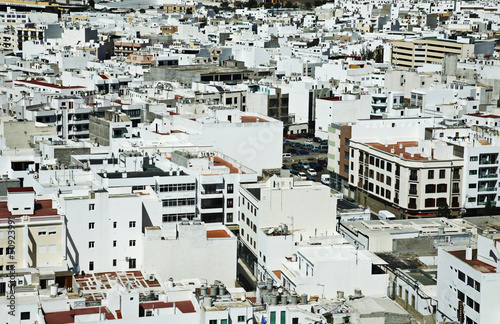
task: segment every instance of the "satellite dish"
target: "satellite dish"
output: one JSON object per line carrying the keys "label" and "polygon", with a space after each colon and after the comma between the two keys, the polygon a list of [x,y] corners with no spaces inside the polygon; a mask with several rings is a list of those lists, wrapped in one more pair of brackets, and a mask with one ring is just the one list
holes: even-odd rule
{"label": "satellite dish", "polygon": [[268,235],[270,235],[274,233],[274,228],[272,228],[268,231]]}

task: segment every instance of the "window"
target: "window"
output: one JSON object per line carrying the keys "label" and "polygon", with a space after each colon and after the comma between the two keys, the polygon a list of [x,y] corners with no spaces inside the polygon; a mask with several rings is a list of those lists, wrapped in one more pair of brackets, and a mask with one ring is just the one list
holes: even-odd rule
{"label": "window", "polygon": [[436,191],[436,185],[432,184],[429,184],[425,186],[425,193],[435,193]]}
{"label": "window", "polygon": [[480,291],[480,283],[476,281],[475,282],[475,288],[474,286],[475,290],[477,290],[479,293]]}
{"label": "window", "polygon": [[129,245],[130,247],[135,246],[136,246],[136,240],[129,240]]}
{"label": "window", "polygon": [[112,266],[115,267],[117,266],[117,259],[113,259],[112,262]]}
{"label": "window", "polygon": [[435,199],[431,198],[427,198],[429,199],[425,199],[425,207],[435,207]]}
{"label": "window", "polygon": [[136,268],[136,259],[129,259],[129,269],[133,269]]}
{"label": "window", "polygon": [[392,172],[392,164],[388,162],[386,166],[386,170],[389,172]]}
{"label": "window", "polygon": [[129,221],[129,228],[135,228],[136,226],[136,221]]}
{"label": "window", "polygon": [[417,193],[417,185],[415,184],[410,184],[409,194],[411,194],[416,195]]}
{"label": "window", "polygon": [[233,198],[229,198],[228,200],[227,198],[227,208],[232,208],[233,206]]}
{"label": "window", "polygon": [[391,178],[390,177],[386,177],[386,183],[387,185],[391,185]]}
{"label": "window", "polygon": [[91,211],[95,209],[95,204],[89,204],[89,211]]}
{"label": "window", "polygon": [[438,184],[437,187],[437,191],[438,193],[442,193],[447,192],[447,184]]}
{"label": "window", "polygon": [[474,300],[474,307],[473,307],[475,311],[479,313],[480,311],[480,305],[476,302]]}
{"label": "window", "polygon": [[90,241],[88,244],[89,248],[90,250],[90,248],[94,248],[95,246],[95,241]]}
{"label": "window", "polygon": [[95,262],[91,261],[89,263],[89,271],[93,271],[94,269],[94,263]]}
{"label": "window", "polygon": [[113,228],[117,228],[117,222],[113,222]]}
{"label": "window", "polygon": [[46,228],[39,228],[38,231],[38,235],[46,235],[47,231],[46,233]]}
{"label": "window", "polygon": [[446,176],[446,170],[440,170],[439,173],[439,177],[440,179],[444,179]]}
{"label": "window", "polygon": [[477,170],[469,170],[469,175],[477,175]]}
{"label": "window", "polygon": [[209,320],[209,324],[217,324],[217,320],[215,319],[213,320]]}
{"label": "window", "polygon": [[428,179],[434,179],[434,170],[428,170]]}
{"label": "window", "polygon": [[227,213],[226,220],[228,223],[231,222],[233,222],[233,213]]}
{"label": "window", "polygon": [[89,225],[89,230],[91,230],[95,228],[95,223],[94,222],[90,222]]}
{"label": "window", "polygon": [[478,186],[474,183],[470,183],[469,185],[469,189],[473,189],[477,187]]}
{"label": "window", "polygon": [[233,193],[234,191],[234,185],[232,184],[228,184],[227,187],[227,193]]}
{"label": "window", "polygon": [[472,162],[478,161],[478,156],[471,156],[470,159],[471,163]]}
{"label": "window", "polygon": [[29,320],[30,318],[30,312],[21,312],[20,316],[21,318],[19,319],[24,320]]}
{"label": "window", "polygon": [[465,302],[465,294],[459,290],[457,290],[457,298],[463,302],[464,300]]}
{"label": "window", "polygon": [[117,241],[115,240],[113,240],[113,247],[116,247],[117,245]]}
{"label": "window", "polygon": [[245,322],[245,316],[238,316],[238,322]]}
{"label": "window", "polygon": [[49,235],[55,235],[56,233],[56,227],[49,227],[48,232]]}
{"label": "window", "polygon": [[465,274],[463,272],[459,271],[458,272],[458,277],[461,281],[465,282]]}
{"label": "window", "polygon": [[472,308],[474,304],[474,300],[473,302],[472,298],[468,297],[466,297],[467,302],[467,306],[471,307]]}
{"label": "window", "polygon": [[467,285],[473,287],[474,285],[474,279],[468,276],[467,277]]}
{"label": "window", "polygon": [[402,297],[402,287],[403,286],[399,285],[399,297]]}
{"label": "window", "polygon": [[3,248],[0,248],[0,255],[3,255]]}

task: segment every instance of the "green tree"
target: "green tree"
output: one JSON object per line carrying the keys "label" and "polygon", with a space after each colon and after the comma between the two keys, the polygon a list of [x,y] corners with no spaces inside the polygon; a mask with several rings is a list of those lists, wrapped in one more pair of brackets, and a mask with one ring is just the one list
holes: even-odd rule
{"label": "green tree", "polygon": [[383,63],[383,49],[381,48],[377,48],[375,58],[375,62],[378,63]]}
{"label": "green tree", "polygon": [[88,6],[92,8],[93,9],[95,9],[95,0],[88,0]]}
{"label": "green tree", "polygon": [[286,8],[291,9],[293,7],[293,3],[291,1],[287,1],[285,5]]}
{"label": "green tree", "polygon": [[312,5],[311,2],[306,2],[304,5],[304,6],[306,10],[310,10],[312,9]]}
{"label": "green tree", "polygon": [[256,0],[249,0],[247,3],[247,7],[251,8],[255,8],[259,5],[258,4]]}
{"label": "green tree", "polygon": [[321,0],[315,0],[314,5],[316,7],[322,6],[323,5],[323,1]]}
{"label": "green tree", "polygon": [[496,207],[497,206],[492,205],[491,201],[489,200],[487,200],[485,207],[483,211],[483,215],[485,216],[489,216],[498,215],[498,211]]}
{"label": "green tree", "polygon": [[439,206],[437,214],[438,217],[441,217],[450,218],[451,214],[450,208],[449,207],[447,203],[445,201],[445,203],[440,206]]}
{"label": "green tree", "polygon": [[229,3],[224,1],[224,2],[221,3],[220,8],[221,10],[225,11],[229,10]]}

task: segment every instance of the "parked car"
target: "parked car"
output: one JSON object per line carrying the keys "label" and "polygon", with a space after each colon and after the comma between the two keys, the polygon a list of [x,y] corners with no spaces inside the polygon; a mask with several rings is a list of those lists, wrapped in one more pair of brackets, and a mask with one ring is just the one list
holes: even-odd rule
{"label": "parked car", "polygon": [[287,150],[287,153],[293,154],[297,154],[297,149],[295,149],[291,148]]}
{"label": "parked car", "polygon": [[293,142],[290,141],[285,139],[283,142],[283,145],[287,145],[288,144],[289,145],[293,143]]}
{"label": "parked car", "polygon": [[297,155],[308,155],[309,153],[309,151],[305,150],[297,150]]}
{"label": "parked car", "polygon": [[299,172],[298,177],[304,180],[308,179],[307,178],[307,175],[303,172]]}
{"label": "parked car", "polygon": [[306,140],[305,142],[306,146],[307,144],[311,144],[312,146],[313,142],[312,140]]}
{"label": "parked car", "polygon": [[311,167],[309,165],[308,162],[304,161],[299,161],[300,168],[303,169],[307,170],[307,169]]}
{"label": "parked car", "polygon": [[292,163],[291,166],[292,169],[296,170],[300,170],[302,169],[302,165],[298,163]]}
{"label": "parked car", "polygon": [[310,168],[314,169],[316,172],[320,172],[324,170],[323,166],[322,166],[315,162],[310,162],[309,164]]}
{"label": "parked car", "polygon": [[299,142],[293,142],[292,145],[294,147],[299,147],[299,148],[303,147],[303,144]]}
{"label": "parked car", "polygon": [[291,174],[299,176],[298,175],[299,173],[300,172],[293,169],[289,168],[291,169],[289,169]]}
{"label": "parked car", "polygon": [[308,150],[312,150],[313,149],[313,145],[311,144],[307,144],[307,142],[304,146],[304,148]]}
{"label": "parked car", "polygon": [[314,137],[313,140],[314,142],[318,142],[318,143],[322,141],[323,140],[319,137]]}
{"label": "parked car", "polygon": [[287,170],[289,168],[284,164],[283,163],[281,169]]}
{"label": "parked car", "polygon": [[307,168],[307,173],[311,176],[316,176],[317,174],[317,173],[313,168],[309,168],[308,170]]}
{"label": "parked car", "polygon": [[324,144],[320,146],[319,152],[328,152],[328,145],[324,145]]}
{"label": "parked car", "polygon": [[321,177],[321,182],[326,185],[329,185],[330,179],[330,175],[328,174],[322,174]]}
{"label": "parked car", "polygon": [[323,159],[318,159],[318,162],[317,163],[322,166],[325,167],[327,167],[327,160]]}
{"label": "parked car", "polygon": [[321,144],[324,145],[328,145],[328,140],[324,139],[326,140],[321,140]]}
{"label": "parked car", "polygon": [[310,151],[315,152],[319,152],[319,146],[313,146],[312,150]]}
{"label": "parked car", "polygon": [[297,138],[304,138],[305,136],[305,134],[301,133],[297,134],[296,133]]}
{"label": "parked car", "polygon": [[283,153],[282,156],[284,158],[291,158],[292,157],[291,153]]}
{"label": "parked car", "polygon": [[289,140],[293,140],[297,139],[297,134],[292,134],[288,135],[284,138]]}
{"label": "parked car", "polygon": [[309,177],[308,175],[307,180],[312,181],[314,181],[315,183],[316,179],[314,177],[310,176]]}

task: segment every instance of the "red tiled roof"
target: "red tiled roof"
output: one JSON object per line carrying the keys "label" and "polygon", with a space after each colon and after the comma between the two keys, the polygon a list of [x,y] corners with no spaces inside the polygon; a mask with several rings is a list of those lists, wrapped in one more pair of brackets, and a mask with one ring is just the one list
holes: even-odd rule
{"label": "red tiled roof", "polygon": [[17,80],[14,82],[18,82],[31,84],[36,85],[53,88],[60,89],[79,89],[84,88],[86,87],[80,86],[63,86],[55,84],[48,83],[44,81],[36,80]]}
{"label": "red tiled roof", "polygon": [[[145,309],[169,308],[173,308],[174,304],[174,302],[149,302],[145,303],[141,303],[140,305]],[[182,313],[192,313],[196,312],[196,311],[191,301],[178,301],[176,302],[175,303],[175,307],[179,309]]]}
{"label": "red tiled roof", "polygon": [[100,77],[105,80],[109,78],[107,76],[103,74],[99,74]]}
{"label": "red tiled roof", "polygon": [[[379,150],[399,156],[403,153],[403,158],[409,160],[428,160],[428,157],[423,157],[419,154],[414,154],[413,156],[409,153],[407,153],[405,149],[409,147],[418,147],[418,141],[406,141],[404,142],[398,142],[395,144],[391,144],[386,147],[384,144],[378,143],[367,143],[365,144],[371,146],[374,148]],[[401,144],[402,148],[399,148]],[[394,150],[393,154],[391,150]],[[436,159],[431,159],[434,160]]]}
{"label": "red tiled roof", "polygon": [[[56,209],[52,209],[52,200],[38,200],[35,204],[35,208],[34,215],[28,215],[32,217],[35,216],[54,216],[59,215]],[[7,202],[0,202],[0,218],[7,218],[12,217],[12,215],[7,206]]]}
{"label": "red tiled roof", "polygon": [[91,308],[79,308],[68,311],[49,313],[45,313],[45,320],[47,324],[56,324],[75,323],[75,319],[74,316],[77,315],[98,314],[100,312],[106,315],[106,320],[114,320],[115,318],[113,314],[106,310],[106,307],[93,307]]}
{"label": "red tiled roof", "polygon": [[228,238],[232,237],[225,231],[227,230],[207,230],[207,238]]}
{"label": "red tiled roof", "polygon": [[281,279],[281,271],[279,270],[274,270],[276,271],[271,271],[278,277],[276,278]]}
{"label": "red tiled roof", "polygon": [[10,187],[12,188],[7,188],[7,190],[9,193],[26,192],[34,192],[34,188],[32,187]]}
{"label": "red tiled roof", "polygon": [[484,273],[495,273],[496,271],[496,267],[490,265],[477,259],[477,249],[473,249],[473,251],[472,260],[466,260],[465,258],[466,250],[448,251],[448,252],[470,266],[476,270],[481,272]]}

